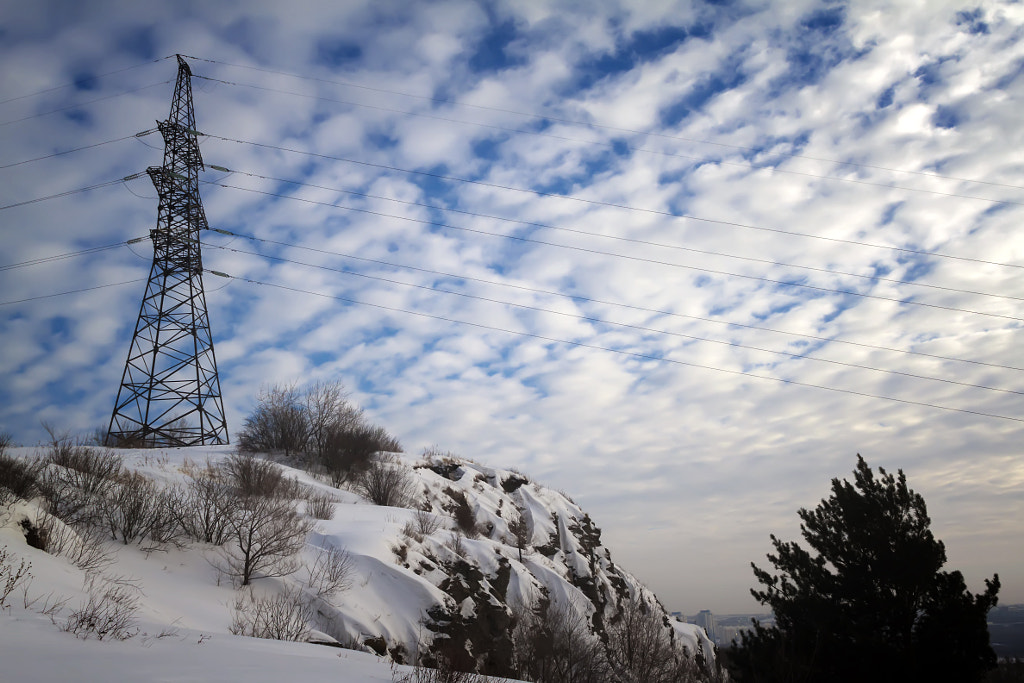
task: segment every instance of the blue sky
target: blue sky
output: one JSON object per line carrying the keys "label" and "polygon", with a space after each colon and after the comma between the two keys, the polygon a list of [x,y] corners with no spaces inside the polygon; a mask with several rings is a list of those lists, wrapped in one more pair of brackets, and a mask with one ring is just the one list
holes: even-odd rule
{"label": "blue sky", "polygon": [[[234,172],[206,169],[201,190],[210,225],[272,242],[204,234],[205,267],[266,285],[206,276],[207,297],[230,430],[236,432],[262,383],[337,379],[414,454],[431,444],[495,466],[515,466],[571,494],[598,522],[618,562],[646,581],[672,610],[752,611],[750,561],[763,562],[771,534],[796,538],[798,507],[812,507],[863,453],[869,464],[902,469],[928,502],[935,531],[974,589],[999,571],[1006,602],[1024,602],[1021,325],[1024,276],[1022,128],[1024,7],[1016,3],[621,2],[297,2],[149,3],[47,1],[6,6],[0,23],[0,207],[117,180],[161,163],[162,142],[156,133],[134,138],[168,115],[177,53],[189,55],[204,160]],[[43,439],[42,420],[82,434],[108,422],[152,255],[146,240],[71,258],[0,270],[0,427],[27,445]],[[0,211],[0,267],[144,237],[156,222],[156,192],[145,177]]]}

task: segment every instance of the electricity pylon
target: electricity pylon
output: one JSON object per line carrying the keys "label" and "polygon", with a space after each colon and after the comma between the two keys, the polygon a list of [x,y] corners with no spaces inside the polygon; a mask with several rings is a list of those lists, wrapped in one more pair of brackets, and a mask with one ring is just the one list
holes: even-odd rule
{"label": "electricity pylon", "polygon": [[208,227],[199,192],[198,178],[203,162],[198,144],[188,63],[178,54],[178,71],[170,115],[157,126],[165,141],[163,165],[146,169],[159,195],[157,227],[150,232],[154,250],[152,266],[107,435],[110,443],[142,447],[183,446],[228,443],[228,436],[203,285],[199,233]]}

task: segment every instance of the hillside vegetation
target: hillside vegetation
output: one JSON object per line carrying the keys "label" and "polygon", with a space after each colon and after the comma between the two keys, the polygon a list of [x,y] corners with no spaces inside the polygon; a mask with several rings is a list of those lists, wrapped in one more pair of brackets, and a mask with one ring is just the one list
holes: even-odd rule
{"label": "hillside vegetation", "polygon": [[547,488],[519,472],[486,466],[434,449],[417,458],[383,451],[379,445],[399,446],[381,430],[367,425],[357,410],[348,427],[363,434],[360,450],[339,448],[344,466],[331,468],[322,451],[308,447],[256,454],[225,447],[139,450],[86,446],[58,436],[46,449],[8,448],[0,458],[1,630],[40,629],[40,623],[66,638],[126,642],[182,641],[200,648],[246,636],[318,643],[361,651],[400,665],[391,677],[428,680],[407,665],[487,674],[533,681],[680,681],[717,679],[713,647],[701,629],[671,620],[653,594],[614,562],[594,521],[566,495]]}

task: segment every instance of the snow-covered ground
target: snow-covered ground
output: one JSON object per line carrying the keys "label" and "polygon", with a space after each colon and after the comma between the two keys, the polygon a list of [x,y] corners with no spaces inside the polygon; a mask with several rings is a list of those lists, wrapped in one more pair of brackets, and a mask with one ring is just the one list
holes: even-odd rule
{"label": "snow-covered ground", "polygon": [[[316,558],[332,547],[347,550],[352,564],[351,586],[318,607],[313,636],[363,650],[231,636],[232,607],[240,591],[214,567],[219,549],[199,544],[148,551],[138,544],[107,543],[114,560],[102,572],[137,597],[138,606],[129,640],[83,639],[60,629],[71,612],[85,602],[99,579],[63,558],[28,546],[19,521],[34,518],[38,501],[0,508],[0,547],[6,546],[10,562],[29,561],[31,577],[10,594],[0,616],[0,681],[195,681],[392,681],[392,661],[371,652],[367,641],[382,642],[389,651],[398,646],[407,661],[428,646],[434,632],[426,626],[438,609],[471,623],[481,609],[528,606],[543,594],[554,604],[572,607],[590,618],[596,609],[611,613],[621,596],[655,600],[633,577],[615,565],[588,517],[564,495],[529,481],[526,476],[465,461],[419,462],[407,457],[393,466],[406,468],[416,483],[418,505],[439,524],[427,534],[409,534],[424,515],[411,509],[376,506],[351,491],[336,489],[303,471],[285,466],[286,475],[335,498],[333,519],[317,521],[301,554],[305,567],[287,578],[257,578],[253,592],[269,596],[300,584]],[[235,451],[230,446],[180,449],[122,450],[126,466],[164,485],[186,482],[189,469],[223,460]],[[461,494],[473,511],[480,534],[457,535],[450,510]],[[676,637],[693,652],[713,653],[712,645],[699,627],[675,623]],[[526,519],[530,537],[522,560],[509,522],[521,517]],[[7,454],[27,458],[36,454],[35,449],[10,449]],[[469,589],[470,597],[452,598],[452,584]]]}

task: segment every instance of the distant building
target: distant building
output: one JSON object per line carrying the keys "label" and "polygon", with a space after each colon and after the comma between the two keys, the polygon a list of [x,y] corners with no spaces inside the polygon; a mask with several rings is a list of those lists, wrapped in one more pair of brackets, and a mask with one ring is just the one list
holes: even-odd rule
{"label": "distant building", "polygon": [[703,628],[712,642],[719,644],[718,634],[718,629],[715,618],[710,610],[702,610],[694,618],[693,623]]}

